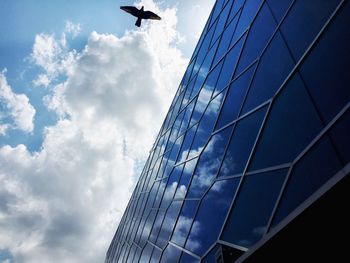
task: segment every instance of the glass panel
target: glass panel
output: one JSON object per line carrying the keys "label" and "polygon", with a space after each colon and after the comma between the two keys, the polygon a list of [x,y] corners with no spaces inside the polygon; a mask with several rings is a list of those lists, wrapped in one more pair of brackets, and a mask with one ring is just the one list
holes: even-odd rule
{"label": "glass panel", "polygon": [[[312,95],[318,108],[321,113],[324,120],[328,123],[350,100],[350,90],[349,86],[350,80],[350,38],[348,33],[350,21],[350,4],[346,1],[345,6],[339,13],[323,35],[300,69],[302,75],[307,87]],[[335,1],[324,1],[324,5]]]}
{"label": "glass panel", "polygon": [[137,249],[136,253],[133,259],[133,263],[139,262],[139,259],[141,255],[141,250],[139,249]]}
{"label": "glass panel", "polygon": [[234,42],[248,27],[252,22],[252,21],[256,14],[260,6],[261,6],[262,0],[246,0],[243,7],[242,13],[239,20],[233,39]]}
{"label": "glass panel", "polygon": [[220,15],[215,31],[212,41],[213,44],[214,42],[222,32],[226,23],[226,21],[228,17],[229,12],[232,4],[232,2],[226,4],[223,10]]}
{"label": "glass panel", "polygon": [[241,58],[237,68],[237,74],[243,70],[248,66],[256,59],[260,56],[263,49],[267,44],[268,41],[271,37],[276,28],[276,24],[268,7],[266,2],[261,9],[253,23],[248,36],[246,43],[245,43]]}
{"label": "glass panel", "polygon": [[215,65],[222,57],[229,47],[231,42],[232,37],[238,21],[238,17],[237,15],[233,21],[231,21],[231,22],[225,30],[221,38],[220,42],[213,64]]}
{"label": "glass panel", "polygon": [[189,236],[185,247],[198,255],[203,255],[206,251],[217,239],[221,228],[231,203],[233,197],[235,193],[239,182],[239,178],[232,178],[234,179],[220,181],[216,182],[211,188],[200,204],[199,211],[191,228]]}
{"label": "glass panel", "polygon": [[186,161],[188,156],[191,145],[198,126],[198,124],[192,126],[187,132],[179,154],[178,163]]}
{"label": "glass panel", "polygon": [[242,173],[245,167],[253,146],[256,140],[257,135],[266,112],[267,107],[265,107],[250,115],[238,122],[233,134],[224,159],[223,164],[220,171],[219,176],[229,176]]}
{"label": "glass panel", "polygon": [[267,0],[268,3],[270,8],[271,8],[273,14],[278,22],[281,20],[288,8],[291,4],[293,0]]}
{"label": "glass panel", "polygon": [[203,116],[201,120],[192,146],[188,157],[195,156],[200,153],[212,132],[213,127],[217,118],[217,115],[222,102],[224,97],[224,93],[220,93],[216,98],[211,101]]}
{"label": "glass panel", "polygon": [[178,182],[180,178],[182,171],[182,167],[183,169],[184,165],[179,165],[181,166],[176,166],[176,168],[174,168],[168,180],[164,195],[162,199],[161,205],[161,209],[166,209],[170,204],[174,196],[175,192],[177,188]]}
{"label": "glass panel", "polygon": [[162,227],[159,233],[156,243],[159,247],[163,248],[167,245],[176,222],[177,217],[180,210],[181,209],[182,201],[175,201],[173,202],[172,202],[168,210],[167,210],[165,218],[163,222]]}
{"label": "glass panel", "polygon": [[152,246],[149,244],[147,244],[143,251],[139,262],[142,263],[149,263],[149,260],[153,250],[153,246]]}
{"label": "glass panel", "polygon": [[267,224],[287,173],[288,169],[274,171],[253,175],[245,176],[238,195],[233,207],[223,232],[222,239],[228,242],[245,247],[249,247],[256,243],[262,236],[265,233]]}
{"label": "glass panel", "polygon": [[198,54],[195,66],[194,67],[194,74],[197,73],[204,59],[208,52],[209,45],[215,29],[215,26],[217,22],[217,19],[214,25],[208,32],[198,53]]}
{"label": "glass panel", "polygon": [[197,158],[187,162],[183,171],[180,182],[179,182],[175,196],[176,199],[181,199],[185,197],[190,180],[196,165],[198,159]]}
{"label": "glass panel", "polygon": [[349,133],[350,129],[350,110],[348,110],[335,125],[332,129],[331,128],[330,135],[332,140],[335,144],[344,164],[347,164],[350,160],[350,137]]}
{"label": "glass panel", "polygon": [[176,263],[178,262],[181,255],[182,251],[175,247],[169,244],[163,253],[162,257],[160,262],[163,263]]}
{"label": "glass panel", "polygon": [[343,166],[337,157],[337,155],[328,137],[324,137],[321,141],[316,144],[295,166],[292,172],[278,208],[277,212],[273,221],[273,225],[277,224],[318,189],[342,168]]}
{"label": "glass panel", "polygon": [[197,96],[198,92],[202,86],[207,76],[210,69],[211,69],[213,57],[215,53],[218,42],[216,42],[216,43],[210,50],[207,54],[205,59],[198,73],[198,75],[195,81],[194,87],[190,97],[191,100],[196,94]]}
{"label": "glass panel", "polygon": [[194,219],[195,213],[196,212],[199,201],[195,201],[189,200],[190,201],[185,201],[180,214],[173,233],[171,240],[175,243],[180,246],[184,246],[185,242],[191,226]]}
{"label": "glass panel", "polygon": [[300,60],[299,59],[314,39],[337,6],[339,2],[339,0],[326,1],[322,0],[309,0],[307,1],[296,1],[286,18],[281,25],[281,29],[286,40],[296,60]]}
{"label": "glass panel", "polygon": [[322,125],[317,113],[314,108],[299,76],[295,75],[290,81],[282,92],[278,96],[267,119],[266,123],[250,166],[248,170],[254,170],[290,162],[301,152],[322,129]]}
{"label": "glass panel", "polygon": [[221,73],[216,86],[214,95],[215,95],[228,85],[231,80],[234,71],[236,66],[237,61],[239,57],[244,41],[245,37],[242,37],[239,41],[229,52],[226,56],[224,62]]}
{"label": "glass panel", "polygon": [[210,73],[206,81],[199,94],[191,121],[191,125],[192,125],[198,122],[203,113],[207,106],[211,98],[212,92],[214,88],[221,69],[222,63],[222,62],[214,68]]}
{"label": "glass panel", "polygon": [[152,210],[149,215],[143,227],[142,233],[141,237],[139,241],[139,246],[141,246],[141,247],[145,245],[148,238],[150,234],[151,229],[156,216],[157,211],[156,210]]}
{"label": "glass panel", "polygon": [[179,262],[182,263],[198,263],[201,261],[188,254],[184,252],[183,252]]}
{"label": "glass panel", "polygon": [[154,223],[149,239],[151,242],[155,243],[156,240],[162,223],[165,216],[165,212],[163,211],[159,211],[154,222]]}
{"label": "glass panel", "polygon": [[290,55],[288,50],[281,37],[280,33],[276,33],[276,34],[263,55],[260,62],[251,86],[249,90],[248,95],[243,108],[242,113],[243,114],[256,107],[273,96],[280,87],[285,79],[287,77],[294,66],[294,63]]}
{"label": "glass panel", "polygon": [[233,7],[231,9],[228,21],[231,21],[236,15],[240,15],[236,13],[239,11],[243,4],[244,4],[245,0],[235,0],[233,4]]}
{"label": "glass panel", "polygon": [[178,135],[184,134],[182,133],[187,129],[190,119],[195,103],[195,100],[193,100],[187,107],[184,111],[185,112],[181,125],[179,129],[179,131]]}
{"label": "glass panel", "polygon": [[158,263],[160,259],[161,255],[161,251],[155,248],[153,251],[151,261],[150,259],[150,263]]}
{"label": "glass panel", "polygon": [[240,76],[231,84],[224,103],[222,108],[220,114],[216,128],[219,129],[224,126],[233,121],[237,118],[245,95],[250,83],[256,64],[250,68]]}
{"label": "glass panel", "polygon": [[232,126],[227,128],[212,136],[209,142],[201,155],[189,189],[188,198],[200,198],[209,187],[216,176],[219,168],[221,164],[222,158],[232,130]]}
{"label": "glass panel", "polygon": [[219,263],[233,262],[241,256],[244,252],[240,250],[230,247],[223,245],[217,244],[206,256],[203,260],[202,262],[205,263],[212,263],[214,262]]}

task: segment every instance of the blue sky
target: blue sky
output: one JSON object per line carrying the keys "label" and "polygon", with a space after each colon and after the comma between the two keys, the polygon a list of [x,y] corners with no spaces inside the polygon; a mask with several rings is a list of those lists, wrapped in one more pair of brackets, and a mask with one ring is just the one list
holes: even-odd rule
{"label": "blue sky", "polygon": [[[124,210],[133,187],[180,81],[202,29],[215,0],[169,1],[144,0],[140,1],[84,0],[1,0],[0,8],[0,98],[0,262],[101,262]],[[162,16],[162,21],[144,22],[140,29],[134,26],[135,19],[119,9],[119,5],[143,5]]]}

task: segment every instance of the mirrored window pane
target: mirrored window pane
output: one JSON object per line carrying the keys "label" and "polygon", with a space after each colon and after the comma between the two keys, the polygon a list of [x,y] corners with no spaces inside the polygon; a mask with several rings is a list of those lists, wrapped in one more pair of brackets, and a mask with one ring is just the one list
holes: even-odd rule
{"label": "mirrored window pane", "polygon": [[180,246],[184,246],[186,239],[192,224],[199,202],[200,201],[187,200],[189,201],[185,201],[182,208],[171,239],[173,242]]}
{"label": "mirrored window pane", "polygon": [[[300,71],[303,77],[307,87],[313,98],[326,123],[330,122],[333,117],[350,101],[350,90],[349,86],[350,80],[350,48],[350,35],[348,31],[350,6],[347,2],[330,26],[322,36],[320,41],[311,52],[302,66],[301,65]],[[324,1],[326,3],[338,1]]]}
{"label": "mirrored window pane", "polygon": [[256,107],[265,101],[269,100],[276,92],[281,86],[288,75],[294,66],[293,60],[279,32],[276,34],[263,55],[259,64],[251,86],[248,93],[242,112],[243,114]]}
{"label": "mirrored window pane", "polygon": [[254,71],[256,66],[253,66],[250,68],[235,80],[232,83],[229,88],[225,101],[221,110],[216,129],[219,129],[224,126],[233,121],[237,118],[245,96]]}
{"label": "mirrored window pane", "polygon": [[163,263],[178,263],[179,259],[181,255],[182,251],[177,248],[176,247],[169,244],[164,251],[160,262]]}
{"label": "mirrored window pane", "polygon": [[267,120],[250,166],[248,170],[254,170],[282,164],[290,162],[302,151],[321,130],[323,126],[299,76],[295,75],[282,92],[277,98],[273,105]]}
{"label": "mirrored window pane", "polygon": [[275,204],[288,170],[284,169],[285,170],[280,170],[245,176],[239,192],[223,232],[222,239],[231,243],[241,246],[249,248],[259,240],[265,232],[268,221]]}
{"label": "mirrored window pane", "polygon": [[265,107],[239,121],[235,128],[229,145],[226,154],[220,171],[219,176],[230,176],[242,173],[245,168],[248,158],[251,152],[252,148],[254,144],[262,122],[266,112],[267,107]]}
{"label": "mirrored window pane", "polygon": [[327,135],[311,149],[295,166],[290,176],[289,181],[278,208],[273,224],[274,225],[278,223],[283,219],[298,206],[320,187],[331,177],[337,173],[343,166],[337,157],[337,155]]}
{"label": "mirrored window pane", "polygon": [[273,14],[278,23],[279,22],[285,14],[291,4],[292,4],[293,0],[267,0],[267,2],[272,11]]}
{"label": "mirrored window pane", "polygon": [[323,0],[309,0],[307,1],[295,1],[293,6],[288,15],[282,24],[281,29],[296,60],[300,58],[319,32],[325,23],[338,5],[340,1],[338,0],[325,1]]}
{"label": "mirrored window pane", "polygon": [[192,180],[188,195],[188,198],[201,198],[204,193],[210,186],[215,178],[220,167],[224,152],[225,149],[232,131],[232,126],[231,126],[216,134],[212,136],[201,155]]}
{"label": "mirrored window pane", "polygon": [[273,32],[274,32],[277,25],[266,3],[265,3],[261,9],[253,23],[251,28],[249,31],[248,37],[243,49],[242,56],[239,62],[237,69],[237,73],[239,73],[252,63],[256,59],[260,56],[263,49],[267,44],[268,40],[272,37]]}
{"label": "mirrored window pane", "polygon": [[229,180],[217,181],[211,188],[207,194],[203,199],[197,215],[193,224],[187,241],[185,247],[189,250],[201,256],[217,239],[221,228],[231,203],[233,197],[235,193],[239,182],[239,178],[235,178]]}

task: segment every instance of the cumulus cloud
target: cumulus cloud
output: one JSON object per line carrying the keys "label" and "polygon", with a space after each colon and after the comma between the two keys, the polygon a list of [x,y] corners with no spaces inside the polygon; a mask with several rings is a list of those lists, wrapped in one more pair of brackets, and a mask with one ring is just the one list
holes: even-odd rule
{"label": "cumulus cloud", "polygon": [[[30,103],[28,97],[24,94],[18,94],[14,92],[11,87],[7,82],[6,75],[5,77],[6,70],[3,70],[0,74],[0,102],[2,106],[0,109],[4,112],[0,112],[0,135],[5,135],[7,130],[11,128],[14,129],[19,129],[25,132],[32,132],[34,128],[33,120],[36,112],[34,108]],[[11,123],[6,122],[7,116],[12,120],[9,120]]]}
{"label": "cumulus cloud", "polygon": [[[29,152],[25,145],[0,147],[0,249],[8,249],[13,255],[17,262],[102,262],[109,244],[127,203],[136,176],[137,164],[145,158],[154,140],[184,71],[187,61],[176,47],[178,39],[176,28],[176,9],[159,10],[152,0],[141,2],[165,18],[164,23],[146,23],[142,30],[126,32],[122,37],[92,32],[84,49],[80,52],[72,51],[53,35],[41,34],[37,35],[33,49],[33,62],[42,67],[47,80],[42,76],[42,83],[51,83],[53,93],[45,98],[46,107],[58,114],[59,120],[54,126],[46,127],[42,148],[37,152]],[[53,85],[52,81],[59,74],[65,74],[65,81]]]}

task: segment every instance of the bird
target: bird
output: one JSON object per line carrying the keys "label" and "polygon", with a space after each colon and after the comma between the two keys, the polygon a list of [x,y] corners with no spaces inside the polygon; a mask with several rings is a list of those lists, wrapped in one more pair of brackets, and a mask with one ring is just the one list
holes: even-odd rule
{"label": "bird", "polygon": [[157,20],[161,20],[161,17],[160,17],[156,14],[150,11],[144,11],[144,6],[143,6],[139,9],[133,6],[120,6],[120,9],[138,18],[135,24],[138,28],[139,26],[140,28],[142,19],[148,19]]}

